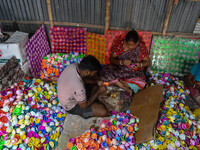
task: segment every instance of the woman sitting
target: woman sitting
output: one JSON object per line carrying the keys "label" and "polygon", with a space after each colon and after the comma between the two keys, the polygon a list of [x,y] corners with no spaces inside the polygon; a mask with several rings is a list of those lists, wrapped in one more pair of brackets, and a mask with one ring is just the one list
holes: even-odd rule
{"label": "woman sitting", "polygon": [[107,65],[102,68],[101,77],[102,81],[109,82],[109,85],[115,85],[123,89],[128,92],[131,96],[139,90],[144,88],[146,84],[145,79],[145,67],[147,67],[150,63],[150,61],[149,54],[145,45],[141,40],[140,42],[137,32],[134,30],[128,32],[126,36],[121,40],[117,42],[116,43],[112,48],[112,52],[110,56],[110,65]]}

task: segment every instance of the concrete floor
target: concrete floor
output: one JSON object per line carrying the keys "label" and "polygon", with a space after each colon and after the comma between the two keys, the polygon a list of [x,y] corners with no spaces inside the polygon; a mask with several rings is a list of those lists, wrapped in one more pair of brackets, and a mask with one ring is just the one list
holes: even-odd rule
{"label": "concrete floor", "polygon": [[75,137],[80,135],[85,132],[85,131],[90,129],[91,127],[98,128],[97,124],[98,125],[99,125],[101,120],[106,118],[99,118],[95,117],[87,119],[83,119],[82,117],[75,115],[67,114],[66,118],[63,125],[63,130],[60,135],[57,148],[54,150],[66,150],[67,148],[68,140],[71,138],[75,138]]}
{"label": "concrete floor", "polygon": [[[60,135],[57,148],[54,150],[66,150],[67,148],[68,141],[70,138],[74,138],[80,135],[85,132],[85,131],[90,129],[92,127],[98,127],[98,124],[99,126],[101,120],[106,118],[99,118],[95,117],[87,119],[83,119],[82,117],[75,115],[67,114],[67,116],[64,122],[63,126],[63,130]],[[199,108],[200,108],[193,100],[189,95],[188,101],[187,99],[186,101],[186,105],[192,110]]]}

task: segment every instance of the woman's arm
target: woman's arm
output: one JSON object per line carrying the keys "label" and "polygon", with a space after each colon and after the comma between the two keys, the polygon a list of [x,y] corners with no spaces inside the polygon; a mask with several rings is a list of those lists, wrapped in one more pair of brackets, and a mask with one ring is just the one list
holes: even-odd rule
{"label": "woman's arm", "polygon": [[188,86],[192,86],[193,88],[194,84],[194,83],[192,79],[194,78],[194,75],[191,73],[190,72],[187,76],[187,78],[186,82]]}
{"label": "woman's arm", "polygon": [[142,67],[146,67],[150,65],[151,61],[149,57],[148,55],[148,57],[144,57],[141,62],[140,65]]}
{"label": "woman's arm", "polygon": [[111,52],[110,58],[110,62],[111,64],[120,65],[120,60],[118,59],[116,54],[112,53]]}
{"label": "woman's arm", "polygon": [[110,56],[110,62],[111,64],[120,65],[130,66],[131,62],[131,60],[122,60],[118,59],[116,54],[112,53]]}
{"label": "woman's arm", "polygon": [[146,67],[149,66],[150,62],[151,64],[151,61],[149,57],[144,57],[141,61],[140,63],[134,63],[133,69],[137,69],[142,67]]}

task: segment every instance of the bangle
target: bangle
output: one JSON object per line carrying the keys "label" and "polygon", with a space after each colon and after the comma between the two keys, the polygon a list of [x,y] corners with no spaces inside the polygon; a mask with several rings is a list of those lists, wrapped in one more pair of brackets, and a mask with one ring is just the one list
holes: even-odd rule
{"label": "bangle", "polygon": [[141,68],[143,66],[141,62],[140,65]]}
{"label": "bangle", "polygon": [[120,61],[120,65],[122,65],[121,60]]}

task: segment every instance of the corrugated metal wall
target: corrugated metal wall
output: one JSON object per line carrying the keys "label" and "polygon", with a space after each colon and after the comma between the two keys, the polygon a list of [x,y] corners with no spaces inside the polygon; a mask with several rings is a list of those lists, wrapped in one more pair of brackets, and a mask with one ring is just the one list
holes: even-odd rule
{"label": "corrugated metal wall", "polygon": [[179,0],[178,4],[173,6],[173,7],[170,18],[167,32],[181,32],[192,33],[198,20],[198,18],[200,15],[200,2],[190,1],[183,0]]}
{"label": "corrugated metal wall", "polygon": [[[105,25],[105,8],[106,0],[52,0],[52,10],[54,21],[62,22],[66,22],[83,23],[97,25]],[[96,29],[89,29],[89,31],[91,31],[99,33],[99,32],[103,34],[104,30]]]}
{"label": "corrugated metal wall", "polygon": [[46,2],[45,0],[2,0],[0,1],[0,5],[1,11],[0,9],[1,15],[1,19],[12,20],[27,20],[31,21],[48,20],[48,14]]}
{"label": "corrugated metal wall", "polygon": [[104,25],[105,11],[105,4],[106,0],[52,0],[52,8],[54,21],[64,22],[65,21],[79,23],[83,23],[100,25]]}
{"label": "corrugated metal wall", "polygon": [[[130,28],[134,28],[138,30],[144,30],[158,32],[162,32],[163,24],[166,14],[168,6],[169,0],[111,0],[111,6],[110,25],[111,27]],[[54,21],[65,22],[83,23],[97,25],[105,25],[105,10],[106,0],[51,0],[52,4],[52,12]],[[32,21],[47,21],[49,20],[46,0],[0,0],[0,20]],[[184,0],[179,0],[177,5],[174,5],[172,11],[169,22],[168,32],[187,32],[192,33],[195,27],[197,20],[200,15],[200,2],[195,2]],[[18,24],[2,23],[3,29],[6,30],[19,30],[27,32],[34,32],[38,29],[40,25],[34,24]],[[89,31],[97,33],[104,33],[103,29],[88,28]]]}
{"label": "corrugated metal wall", "polygon": [[138,30],[146,30],[150,31],[161,32],[166,13],[168,6],[168,0],[114,0],[112,1],[111,10],[111,26],[125,28],[134,28]]}
{"label": "corrugated metal wall", "polygon": [[[25,21],[47,21],[49,20],[48,15],[46,0],[0,0],[0,19],[5,20]],[[27,32],[35,32],[40,26],[41,25],[33,24],[19,24],[13,23],[15,24],[6,23],[2,23],[3,29],[5,30],[12,31],[19,30]]]}

